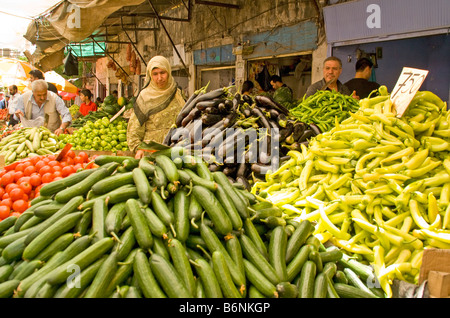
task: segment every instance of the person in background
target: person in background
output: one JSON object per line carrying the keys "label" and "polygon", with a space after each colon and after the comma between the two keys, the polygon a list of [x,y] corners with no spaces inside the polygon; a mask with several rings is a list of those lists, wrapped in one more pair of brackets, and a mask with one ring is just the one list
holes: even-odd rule
{"label": "person in background", "polygon": [[135,158],[140,160],[144,155],[144,150],[139,149],[142,142],[147,142],[151,141],[159,143],[163,143],[164,139],[169,132],[179,113],[185,102],[176,82],[171,73],[171,67],[169,62],[164,56],[155,56],[149,62],[147,66],[144,87],[139,93],[133,108],[133,112],[130,117],[127,128],[127,142],[130,150],[135,154]]}
{"label": "person in background", "polygon": [[85,88],[80,91],[79,95],[82,102],[79,109],[79,112],[84,116],[88,115],[90,111],[94,112],[97,111],[97,104],[91,100],[92,98],[92,94],[90,90]]}
{"label": "person in background", "polygon": [[72,121],[72,118],[69,110],[62,99],[56,94],[48,90],[47,81],[39,79],[32,82],[31,89],[33,89],[19,96],[15,110],[14,117],[18,121],[20,117],[18,116],[23,116],[28,120],[34,120],[42,116],[45,120],[44,123],[50,131],[57,135],[59,135],[65,131]]}
{"label": "person in background", "polygon": [[332,56],[325,59],[323,65],[323,76],[322,80],[316,82],[310,85],[307,90],[304,98],[308,98],[309,96],[314,95],[317,91],[322,90],[335,91],[347,95],[353,95],[349,88],[343,84],[339,81],[339,77],[342,72],[342,63],[340,59],[336,57]]}
{"label": "person in background", "polygon": [[277,102],[281,104],[290,103],[293,101],[293,93],[292,89],[285,84],[283,82],[280,76],[276,75],[272,75],[270,79],[270,82],[272,86],[275,91],[273,95],[273,99]]}
{"label": "person in background", "polygon": [[96,100],[97,107],[101,107],[100,106],[102,103],[103,102],[101,98],[99,97],[97,97]]}
{"label": "person in background", "polygon": [[19,120],[14,115],[17,103],[21,95],[20,94],[16,85],[10,85],[9,88],[10,100],[8,104],[9,116],[9,121],[8,125],[10,126],[14,126],[19,123]]}
{"label": "person in background", "polygon": [[254,83],[252,81],[248,80],[246,81],[244,81],[242,88],[242,92],[241,90],[242,95],[253,95]]}
{"label": "person in background", "polygon": [[[30,77],[30,82],[32,82],[39,79],[45,80],[44,74],[39,70],[37,69],[33,70],[32,69],[29,73]],[[48,90],[53,92],[56,94],[58,94],[58,90],[56,86],[53,83],[47,82],[48,86]]]}
{"label": "person in background", "polygon": [[0,109],[7,109],[10,97],[9,95],[5,95],[5,98],[0,101]]}
{"label": "person in background", "polygon": [[113,96],[117,99],[118,99],[118,91],[116,90],[115,89],[112,93]]}
{"label": "person in background", "polygon": [[[350,91],[356,91],[356,99],[362,99],[368,97],[371,92],[378,89],[381,86],[378,83],[369,81],[371,76],[373,67],[373,63],[370,59],[366,58],[361,58],[356,62],[355,67],[356,72],[354,78],[346,82],[344,85],[348,87]],[[374,94],[371,95],[375,96]]]}

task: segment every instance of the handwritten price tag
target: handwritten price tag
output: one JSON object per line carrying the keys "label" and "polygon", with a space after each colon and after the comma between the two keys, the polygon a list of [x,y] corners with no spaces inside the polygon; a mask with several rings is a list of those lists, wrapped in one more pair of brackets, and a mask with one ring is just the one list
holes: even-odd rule
{"label": "handwritten price tag", "polygon": [[395,87],[392,92],[390,98],[395,108],[397,113],[397,117],[401,118],[406,111],[413,98],[422,85],[430,71],[404,67]]}

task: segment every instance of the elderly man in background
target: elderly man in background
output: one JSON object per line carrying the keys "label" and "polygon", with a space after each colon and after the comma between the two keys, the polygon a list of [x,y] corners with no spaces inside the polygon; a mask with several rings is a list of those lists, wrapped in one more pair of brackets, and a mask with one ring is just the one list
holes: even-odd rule
{"label": "elderly man in background", "polygon": [[69,109],[65,105],[63,100],[56,94],[48,90],[48,86],[45,80],[34,80],[31,86],[32,90],[21,95],[17,103],[14,116],[18,121],[22,115],[26,120],[33,120],[43,116],[44,119],[44,125],[51,131],[57,135],[61,134],[70,124],[72,120]]}

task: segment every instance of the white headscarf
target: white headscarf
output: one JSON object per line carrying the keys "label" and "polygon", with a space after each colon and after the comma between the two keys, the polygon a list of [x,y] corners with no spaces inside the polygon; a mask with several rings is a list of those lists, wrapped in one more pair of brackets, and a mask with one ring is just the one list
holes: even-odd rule
{"label": "white headscarf", "polygon": [[[148,119],[150,115],[157,113],[167,108],[173,99],[177,91],[177,84],[171,74],[171,67],[169,62],[164,56],[154,56],[149,62],[147,66],[144,87],[138,95],[134,109],[136,115],[141,125],[143,125]],[[165,88],[161,89],[151,80],[151,72],[156,68],[162,69],[168,72],[168,83]]]}

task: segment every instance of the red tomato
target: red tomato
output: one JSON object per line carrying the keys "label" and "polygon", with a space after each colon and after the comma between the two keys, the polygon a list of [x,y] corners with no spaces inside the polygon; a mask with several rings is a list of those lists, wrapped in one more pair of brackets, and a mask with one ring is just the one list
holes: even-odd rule
{"label": "red tomato", "polygon": [[10,194],[11,190],[15,189],[13,188],[17,188],[20,186],[16,183],[12,183],[8,184],[5,188],[6,193],[9,194]]}
{"label": "red tomato", "polygon": [[53,175],[53,179],[57,178],[58,177],[62,177],[62,175],[61,171],[56,171],[51,175]]}
{"label": "red tomato", "polygon": [[17,183],[19,179],[23,177],[24,175],[23,171],[15,171],[14,174],[14,182],[16,182]]}
{"label": "red tomato", "polygon": [[19,184],[23,182],[29,182],[29,181],[31,177],[32,176],[24,176],[20,178],[16,183]]}
{"label": "red tomato", "polygon": [[41,156],[32,156],[34,157],[30,157],[30,161],[31,161],[33,165],[37,165],[35,164],[40,161],[42,158]]}
{"label": "red tomato", "polygon": [[22,189],[25,194],[30,194],[32,190],[32,185],[28,182],[23,182],[19,184],[19,188]]}
{"label": "red tomato", "polygon": [[73,158],[77,155],[76,154],[73,150],[69,150],[66,155],[65,158],[70,158],[68,157]]}
{"label": "red tomato", "polygon": [[42,181],[41,180],[41,175],[39,174],[35,174],[31,176],[30,177],[29,184],[30,182],[31,186],[36,187],[40,185],[41,185]]}
{"label": "red tomato", "polygon": [[48,165],[48,166],[52,167],[57,166],[59,166],[60,163],[58,161],[54,160],[53,160],[49,162]]}
{"label": "red tomato", "polygon": [[82,170],[83,169],[83,165],[80,163],[78,163],[73,166],[75,170],[75,171]]}
{"label": "red tomato", "polygon": [[24,176],[29,176],[33,173],[37,171],[36,170],[34,166],[33,165],[29,165],[31,166],[26,167],[23,172]]}
{"label": "red tomato", "polygon": [[51,161],[48,157],[45,157],[41,160],[45,162],[45,164],[49,164],[47,163]]}
{"label": "red tomato", "polygon": [[4,188],[2,187],[0,187],[0,197],[2,197],[6,192]]}
{"label": "red tomato", "polygon": [[65,161],[67,165],[73,165],[74,163],[74,159],[70,157],[67,157]]}
{"label": "red tomato", "polygon": [[42,183],[48,183],[52,181],[53,181],[53,173],[49,172],[44,174],[43,174],[41,178]]}
{"label": "red tomato", "polygon": [[59,171],[63,170],[61,169],[63,168],[59,165],[55,166],[52,167],[54,172]]}
{"label": "red tomato", "polygon": [[18,163],[20,164],[17,164],[14,170],[17,171],[23,171],[24,169],[25,168],[23,163]]}
{"label": "red tomato", "polygon": [[10,216],[10,207],[5,205],[0,205],[0,219],[2,220]]}
{"label": "red tomato", "polygon": [[52,180],[55,181],[60,180],[64,178],[60,176],[61,177],[56,177]]}
{"label": "red tomato", "polygon": [[0,205],[3,205],[8,207],[11,208],[13,201],[9,198],[5,199],[3,199],[0,203]]}
{"label": "red tomato", "polygon": [[39,174],[42,176],[47,173],[51,173],[53,172],[53,168],[47,165],[43,167],[39,170]]}
{"label": "red tomato", "polygon": [[79,157],[82,158],[83,162],[88,162],[89,160],[89,156],[86,152],[82,151],[81,150],[78,154]]}
{"label": "red tomato", "polygon": [[74,163],[76,164],[80,164],[84,163],[84,162],[83,158],[82,158],[78,156],[74,157],[76,158],[72,158],[74,159]]}
{"label": "red tomato", "polygon": [[23,169],[24,171],[27,167],[32,166],[34,165],[29,161],[25,161],[21,164],[23,165]]}
{"label": "red tomato", "polygon": [[13,182],[14,182],[14,172],[11,171],[3,175],[0,180],[0,186],[5,186]]}
{"label": "red tomato", "polygon": [[14,211],[10,213],[10,216],[13,216],[18,217],[22,214],[20,212],[16,212]]}
{"label": "red tomato", "polygon": [[51,159],[49,160],[51,161],[56,160],[56,155],[50,154],[52,155],[47,155],[47,158]]}
{"label": "red tomato", "polygon": [[63,177],[67,177],[68,176],[74,172],[75,172],[75,168],[74,170],[73,166],[66,166],[62,168],[61,172]]}
{"label": "red tomato", "polygon": [[2,197],[1,200],[8,199],[9,199],[9,194],[5,192]]}
{"label": "red tomato", "polygon": [[12,209],[17,212],[23,213],[24,211],[28,209],[28,202],[20,199],[21,200],[14,201],[13,206],[12,204]]}
{"label": "red tomato", "polygon": [[19,187],[12,189],[10,193],[9,192],[10,198],[13,202],[18,200],[23,199],[25,193],[23,189],[19,186]]}
{"label": "red tomato", "polygon": [[38,171],[47,164],[42,160],[39,160],[35,165],[36,171]]}

